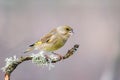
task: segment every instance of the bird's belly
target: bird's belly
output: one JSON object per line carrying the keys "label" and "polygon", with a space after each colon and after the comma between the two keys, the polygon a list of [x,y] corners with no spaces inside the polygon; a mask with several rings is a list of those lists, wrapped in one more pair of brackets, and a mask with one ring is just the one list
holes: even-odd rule
{"label": "bird's belly", "polygon": [[62,47],[62,46],[66,43],[62,41],[58,41],[53,44],[48,44],[44,45],[44,46],[43,50],[48,51],[53,51],[57,50]]}

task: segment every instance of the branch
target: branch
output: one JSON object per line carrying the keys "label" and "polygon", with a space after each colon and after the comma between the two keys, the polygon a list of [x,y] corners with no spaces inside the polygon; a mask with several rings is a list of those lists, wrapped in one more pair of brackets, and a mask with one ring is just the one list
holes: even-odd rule
{"label": "branch", "polygon": [[74,47],[69,50],[68,51],[64,56],[59,55],[61,54],[56,54],[56,53],[53,55],[47,55],[35,54],[32,56],[28,56],[24,57],[16,58],[16,56],[9,58],[6,59],[6,65],[7,66],[3,67],[3,72],[4,70],[5,74],[4,80],[10,80],[10,76],[13,71],[15,70],[18,65],[25,61],[32,60],[33,62],[34,63],[42,65],[40,64],[45,65],[47,65],[51,63],[55,63],[62,60],[69,58],[70,56],[74,54],[74,53],[77,49],[79,46],[77,43],[75,46],[74,44]]}

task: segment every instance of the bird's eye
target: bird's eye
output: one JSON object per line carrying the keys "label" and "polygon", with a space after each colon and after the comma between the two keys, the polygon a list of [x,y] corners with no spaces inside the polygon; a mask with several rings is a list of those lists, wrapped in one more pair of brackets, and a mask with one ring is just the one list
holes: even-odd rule
{"label": "bird's eye", "polygon": [[65,29],[68,31],[71,29],[67,28]]}

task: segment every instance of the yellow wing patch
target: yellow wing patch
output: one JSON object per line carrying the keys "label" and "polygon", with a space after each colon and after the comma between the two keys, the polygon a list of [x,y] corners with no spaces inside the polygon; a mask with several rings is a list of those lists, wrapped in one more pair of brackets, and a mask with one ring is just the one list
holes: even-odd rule
{"label": "yellow wing patch", "polygon": [[40,41],[38,41],[34,44],[37,45],[41,45],[43,43]]}

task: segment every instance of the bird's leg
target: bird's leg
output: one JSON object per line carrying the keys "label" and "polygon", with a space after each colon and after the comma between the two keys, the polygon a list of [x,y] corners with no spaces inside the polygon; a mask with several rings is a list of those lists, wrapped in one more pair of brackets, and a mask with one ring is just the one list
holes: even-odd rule
{"label": "bird's leg", "polygon": [[53,54],[59,56],[62,60],[63,58],[63,56],[54,52],[50,52]]}

